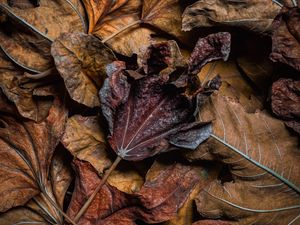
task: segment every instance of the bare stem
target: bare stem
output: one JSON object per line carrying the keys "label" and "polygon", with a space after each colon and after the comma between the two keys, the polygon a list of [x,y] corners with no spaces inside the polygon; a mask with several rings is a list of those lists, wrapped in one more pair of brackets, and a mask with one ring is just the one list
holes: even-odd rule
{"label": "bare stem", "polygon": [[25,73],[24,76],[31,79],[35,79],[36,80],[41,79],[53,74],[53,72],[54,74],[56,70],[54,66],[53,68],[51,68],[43,72],[33,75],[34,74]]}
{"label": "bare stem", "polygon": [[115,160],[111,166],[105,173],[101,181],[96,188],[92,194],[89,198],[85,203],[76,216],[74,220],[77,223],[82,215],[83,215],[88,208],[95,197],[96,195],[102,187],[106,182],[109,176],[112,172],[117,166],[121,160],[122,159],[119,155]]}
{"label": "bare stem", "polygon": [[125,26],[116,32],[106,38],[102,40],[102,43],[104,43],[108,41],[122,32],[137,24],[141,23],[141,20],[136,20],[138,21],[135,21]]}
{"label": "bare stem", "polygon": [[62,214],[67,221],[73,225],[77,225],[62,209],[49,197],[47,193],[43,193],[42,191],[42,194],[51,204],[52,205]]}

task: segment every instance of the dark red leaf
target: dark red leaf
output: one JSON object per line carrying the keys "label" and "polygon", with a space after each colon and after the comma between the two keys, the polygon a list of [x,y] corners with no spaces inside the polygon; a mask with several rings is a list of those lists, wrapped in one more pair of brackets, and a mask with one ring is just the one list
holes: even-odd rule
{"label": "dark red leaf", "polygon": [[196,74],[197,74],[204,65],[211,61],[216,60],[222,59],[225,61],[228,59],[231,47],[231,37],[230,33],[226,32],[222,32],[218,33],[212,34],[204,38],[200,38],[197,43],[190,57],[188,64],[189,68],[188,67],[189,73]]}

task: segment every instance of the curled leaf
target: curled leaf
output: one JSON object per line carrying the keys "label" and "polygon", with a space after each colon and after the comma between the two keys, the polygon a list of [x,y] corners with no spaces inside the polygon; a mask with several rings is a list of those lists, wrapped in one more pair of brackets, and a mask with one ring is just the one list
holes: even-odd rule
{"label": "curled leaf", "polygon": [[272,44],[272,52],[270,56],[271,60],[277,62],[281,62],[291,66],[300,72],[300,13],[300,9],[296,7],[293,8],[283,8],[279,15],[275,19],[273,23]]}
{"label": "curled leaf", "polygon": [[64,80],[67,89],[72,99],[89,107],[95,107],[100,105],[98,97],[98,92],[103,82],[105,75],[105,68],[106,64],[111,63],[115,58],[113,52],[109,49],[96,38],[92,36],[81,33],[65,33],[55,40],[56,41],[52,44],[51,53],[54,58],[55,64],[60,74]]}
{"label": "curled leaf", "polygon": [[270,31],[272,22],[275,17],[280,10],[280,6],[274,3],[274,1],[264,0],[213,0],[203,1],[199,0],[186,8],[183,14],[182,27],[184,31],[188,31],[194,28],[199,27],[210,27],[223,25],[224,26],[228,26],[241,27],[249,30],[254,31],[261,33]]}

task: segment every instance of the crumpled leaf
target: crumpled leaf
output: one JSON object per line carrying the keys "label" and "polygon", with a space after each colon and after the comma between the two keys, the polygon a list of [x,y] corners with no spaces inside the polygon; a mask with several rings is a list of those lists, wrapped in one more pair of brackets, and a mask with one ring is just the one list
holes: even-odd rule
{"label": "crumpled leaf", "polygon": [[[107,12],[98,22],[93,30],[93,34],[100,38],[104,40],[117,32],[127,26],[135,22],[140,20],[140,16],[142,9],[142,0],[118,0],[120,1],[115,1],[115,5],[111,5],[110,10],[106,10]],[[139,25],[135,24],[125,31],[114,37],[106,42],[113,50],[121,54],[125,55],[130,56],[134,53],[139,54],[144,50],[145,46],[149,46],[152,39],[150,35],[155,34],[155,32],[145,27],[140,27]]]}
{"label": "crumpled leaf", "polygon": [[53,102],[54,96],[59,95],[60,91],[60,85],[56,83],[54,86],[55,79],[50,82],[46,80],[32,80],[24,76],[24,72],[18,68],[0,51],[0,87],[9,100],[13,102],[17,108],[19,113],[24,117],[36,121],[41,121],[47,117]]}
{"label": "crumpled leaf", "polygon": [[[57,100],[51,109],[49,115],[46,120],[40,123],[36,123],[32,121],[21,122],[8,115],[1,116],[0,140],[1,152],[0,151],[2,161],[0,166],[1,180],[0,194],[2,200],[0,204],[0,211],[3,212],[13,207],[24,205],[26,202],[40,193],[51,195],[48,178],[48,173],[53,153],[56,146],[62,134],[64,128],[66,117],[66,110],[62,104]],[[54,196],[48,196],[52,198]]]}
{"label": "crumpled leaf", "polygon": [[41,0],[40,7],[23,9],[14,7],[12,8],[2,2],[0,5],[0,12],[6,15],[7,20],[1,23],[0,35],[1,47],[18,65],[33,72],[42,72],[52,67],[53,67],[53,60],[50,53],[50,49],[52,40],[58,37],[61,33],[71,31],[84,31],[84,21],[79,11],[72,2],[76,3],[78,0],[66,1],[62,0],[56,1],[51,1]]}
{"label": "crumpled leaf", "polygon": [[[165,170],[158,171],[153,174],[146,177],[146,181],[139,192],[132,194],[126,194],[119,191],[115,188],[106,184],[99,192],[86,212],[81,218],[78,224],[91,224],[95,225],[104,224],[131,224],[136,225],[135,220],[139,219],[149,223],[156,223],[164,221],[174,217],[179,209],[185,201],[192,190],[200,179],[198,174],[192,167],[183,165],[178,163],[166,167]],[[75,161],[77,176],[74,193],[68,210],[68,214],[71,218],[75,216],[84,202],[84,201],[97,185],[101,181],[94,170],[89,164],[78,161]]]}
{"label": "crumpled leaf", "polygon": [[221,26],[219,25],[228,26],[241,27],[249,30],[261,33],[270,31],[272,22],[280,10],[280,6],[276,4],[272,1],[266,0],[210,0],[203,1],[199,0],[186,8],[183,14],[182,25],[182,29],[185,31],[189,31],[197,27],[204,27]]}
{"label": "crumpled leaf", "polygon": [[183,10],[179,0],[143,0],[143,7],[141,19],[143,23],[149,24],[167,33],[172,35],[182,41],[187,43],[188,37],[186,32],[181,31],[181,17]]}
{"label": "crumpled leaf", "polygon": [[[107,72],[109,77],[105,82],[100,92],[101,103],[102,111],[109,124],[110,134],[108,138],[110,144],[113,150],[122,158],[126,160],[136,161],[153,156],[158,153],[170,150],[175,147],[194,149],[210,135],[210,125],[207,123],[202,123],[194,122],[194,112],[199,108],[195,104],[195,96],[188,96],[184,95],[184,88],[179,88],[170,82],[169,74],[159,75],[150,73],[145,75],[131,72],[126,73],[125,63],[117,61],[107,67]],[[168,62],[172,60],[170,53],[173,45],[168,42],[164,42],[150,47],[154,55],[159,52],[156,56],[156,66],[154,70],[148,69],[148,71],[157,71],[168,67]],[[130,82],[132,74],[133,76]]]}
{"label": "crumpled leaf", "polygon": [[[71,154],[78,159],[86,161],[90,163],[96,170],[101,175],[111,166],[113,159],[109,154],[102,126],[100,125],[102,124],[96,116],[84,117],[76,115],[68,119],[65,132],[62,138],[62,143]],[[134,191],[139,190],[141,186],[145,179],[140,175],[140,171],[136,171],[132,166],[121,162],[120,166],[114,170],[108,179],[108,183],[113,186],[122,191],[127,193],[131,193]]]}
{"label": "crumpled leaf", "polygon": [[65,33],[55,40],[51,48],[51,53],[54,59],[57,69],[64,80],[67,89],[72,99],[89,107],[95,107],[100,105],[98,96],[98,92],[103,82],[105,75],[105,70],[106,64],[110,63],[116,59],[112,51],[103,44],[95,37],[81,33]]}
{"label": "crumpled leaf", "polygon": [[284,63],[294,68],[300,72],[300,8],[295,7],[293,8],[285,8],[284,6],[279,15],[275,19],[273,23],[272,44],[272,52],[270,56],[271,60],[278,62]]}
{"label": "crumpled leaf", "polygon": [[201,111],[199,115],[200,120],[213,119],[213,135],[214,139],[210,139],[199,147],[193,156],[189,155],[189,159],[194,160],[200,159],[205,160],[219,160],[228,166],[230,180],[216,180],[205,190],[200,193],[196,201],[199,213],[205,218],[230,220],[230,224],[237,224],[241,225],[254,223],[265,224],[271,222],[275,225],[287,224],[298,218],[300,206],[299,187],[299,147],[297,138],[289,133],[282,122],[270,116],[267,112],[259,110],[259,104],[253,106],[254,91],[248,101],[243,97],[246,91],[237,91],[235,87],[241,88],[246,82],[238,82],[233,86],[229,85],[222,87],[217,95],[213,95]]}
{"label": "crumpled leaf", "polygon": [[[6,212],[0,215],[0,224],[10,225],[19,224],[35,224],[37,223],[42,225],[57,224],[63,224],[63,218],[55,209],[45,198],[43,194],[39,194],[29,201],[25,206],[13,208]],[[51,187],[48,191],[53,195],[53,199],[57,199],[57,204],[63,209],[63,201],[68,187],[73,178],[72,179],[71,173],[71,169],[66,163],[66,158],[64,152],[57,150],[56,151],[53,157],[50,169],[51,177]]]}
{"label": "crumpled leaf", "polygon": [[295,80],[291,79],[283,79],[283,78],[273,83],[272,88],[271,102],[272,110],[278,117],[286,121],[285,124],[290,127],[300,135],[300,81]]}

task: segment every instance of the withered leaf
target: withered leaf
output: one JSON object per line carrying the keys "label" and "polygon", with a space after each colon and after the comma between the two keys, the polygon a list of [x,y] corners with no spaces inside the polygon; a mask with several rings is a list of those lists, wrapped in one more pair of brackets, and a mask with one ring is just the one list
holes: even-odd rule
{"label": "withered leaf", "polygon": [[125,71],[124,73],[125,65],[121,62],[115,62],[109,66],[108,72],[109,77],[105,82],[103,87],[100,92],[101,104],[102,110],[110,126],[110,131],[109,142],[113,150],[122,158],[128,160],[141,160],[161,152],[170,150],[170,144],[175,146],[193,149],[208,137],[210,133],[210,125],[206,123],[201,123],[193,122],[193,114],[197,107],[191,103],[193,102],[182,94],[181,90],[172,85],[168,85],[168,79],[157,75],[149,75],[142,79],[133,81],[129,84]]}
{"label": "withered leaf", "polygon": [[102,84],[105,77],[105,70],[106,64],[110,63],[116,59],[112,51],[103,44],[96,38],[91,35],[87,35],[82,33],[65,33],[55,40],[51,48],[51,53],[54,58],[57,69],[64,80],[67,89],[72,99],[89,107],[95,107],[100,105],[98,96],[98,92]]}
{"label": "withered leaf", "polygon": [[24,8],[28,8],[40,6],[39,5],[40,0],[8,0],[8,2],[9,6],[13,7]]}
{"label": "withered leaf", "polygon": [[286,8],[284,7],[280,13],[275,19],[273,23],[272,44],[272,52],[270,56],[271,60],[277,62],[281,62],[291,66],[300,72],[300,9],[296,7],[292,8]]}
{"label": "withered leaf", "polygon": [[183,10],[180,4],[180,0],[143,0],[143,7],[141,19],[143,23],[149,24],[175,37],[184,42],[187,42],[188,37],[186,32],[181,31],[181,17]]}
{"label": "withered leaf", "polygon": [[[209,185],[208,188],[200,193],[196,202],[198,210],[203,217],[217,219],[217,218],[230,219],[230,224],[246,224],[257,223],[266,224],[271,221],[275,225],[287,224],[298,218],[300,201],[299,192],[299,147],[297,137],[289,133],[282,122],[274,118],[264,111],[262,111],[255,107],[248,107],[256,96],[247,99],[248,103],[241,97],[247,93],[245,91],[241,92],[234,90],[235,86],[223,86],[217,95],[213,95],[201,111],[199,117],[203,120],[213,119],[213,135],[214,139],[210,139],[198,148],[198,155],[193,159],[215,160],[219,160],[228,165],[231,180],[227,181],[216,180]],[[244,82],[235,83],[239,87],[247,83]]]}
{"label": "withered leaf", "polygon": [[225,32],[221,32],[219,33],[211,34],[204,38],[200,38],[197,43],[191,55],[188,63],[189,65],[189,73],[196,74],[197,74],[204,65],[211,61],[222,59],[225,61],[228,59],[230,53],[231,41],[231,37],[230,33]]}
{"label": "withered leaf", "polygon": [[201,220],[203,221],[199,221],[192,224],[193,225],[231,225],[231,223],[223,221],[217,220]]}
{"label": "withered leaf", "polygon": [[[64,146],[69,150],[72,155],[78,159],[86,161],[90,163],[96,170],[100,174],[104,174],[105,170],[111,166],[113,159],[109,154],[101,122],[97,117],[93,116],[87,117],[83,117],[79,115],[76,115],[68,119],[65,132],[62,138],[62,142]],[[120,165],[120,167],[116,168],[108,178],[108,183],[120,190],[127,193],[131,193],[139,189],[144,181],[143,177],[138,172],[128,165],[124,166]]]}
{"label": "withered leaf", "polygon": [[[93,34],[102,39],[115,51],[125,55],[130,56],[134,53],[138,54],[144,50],[144,47],[149,45],[152,39],[150,35],[156,33],[145,27],[141,27],[137,24],[133,24],[140,20],[140,16],[142,9],[142,0],[121,0],[119,1],[115,1],[115,5],[112,5],[110,9],[105,15],[103,15],[94,28]],[[113,38],[106,41],[109,37],[125,27],[132,25],[131,27],[121,33]]]}
{"label": "withered leaf", "polygon": [[[41,193],[28,202],[25,206],[13,208],[6,212],[0,215],[0,224],[10,225],[19,224],[39,224],[43,225],[56,224],[63,224],[63,217],[55,208],[45,197],[42,192]],[[49,194],[53,200],[55,199],[57,203],[56,204],[63,208],[63,201],[68,187],[73,178],[72,179],[71,173],[71,169],[66,163],[66,158],[64,152],[60,151],[61,149],[55,151],[50,168],[50,174],[51,184],[47,182],[47,190]]]}
{"label": "withered leaf", "polygon": [[[77,0],[71,1],[65,1],[61,0],[57,1],[52,1],[40,0],[40,7],[23,9],[14,7],[12,8],[2,2],[0,5],[0,11],[6,15],[7,20],[1,23],[0,35],[1,41],[1,48],[19,65],[33,72],[41,72],[53,67],[53,60],[50,53],[51,41],[59,36],[61,33],[71,31],[84,31],[84,21],[79,11],[76,7],[79,6]],[[71,2],[77,3],[76,6]]]}
{"label": "withered leaf", "polygon": [[261,33],[270,31],[272,22],[280,10],[280,6],[276,4],[272,1],[266,0],[241,0],[237,1],[233,0],[213,0],[203,1],[199,0],[186,8],[183,14],[182,25],[182,30],[187,31],[194,29],[192,28],[201,27],[226,26],[242,27],[248,30],[255,31]]}
{"label": "withered leaf", "polygon": [[272,110],[276,115],[286,121],[285,124],[300,134],[300,81],[295,80],[291,79],[280,79],[272,84],[272,90],[271,101]]}
{"label": "withered leaf", "polygon": [[[91,224],[95,225],[106,224],[129,224],[136,225],[135,220],[139,219],[149,223],[158,223],[169,219],[175,216],[178,210],[185,201],[192,190],[200,179],[198,173],[189,166],[178,164],[168,165],[164,170],[155,172],[153,176],[147,176],[146,181],[139,192],[132,194],[126,194],[109,185],[105,185],[99,192],[86,212],[80,220],[78,224]],[[75,161],[77,176],[74,193],[68,211],[70,217],[75,216],[87,197],[88,197],[100,181],[100,179],[95,171],[89,164],[78,161]]]}
{"label": "withered leaf", "polygon": [[60,91],[60,84],[55,84],[55,85],[51,82],[43,80],[32,80],[24,76],[24,72],[17,67],[0,51],[0,87],[9,100],[13,102],[17,108],[20,115],[26,118],[36,121],[40,121],[44,119],[48,116],[48,112],[52,105],[54,96],[59,95]]}
{"label": "withered leaf", "polygon": [[57,99],[55,103],[52,107],[46,120],[40,123],[36,123],[32,121],[28,121],[22,122],[8,115],[1,116],[0,140],[1,150],[1,156],[0,177],[1,181],[0,194],[2,200],[0,204],[0,211],[3,212],[13,207],[23,205],[33,197],[40,193],[49,194],[48,177],[48,173],[53,153],[56,146],[62,134],[64,128],[66,117],[66,109]]}

